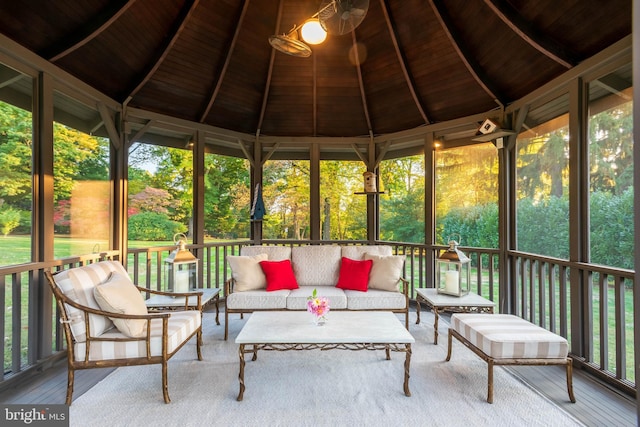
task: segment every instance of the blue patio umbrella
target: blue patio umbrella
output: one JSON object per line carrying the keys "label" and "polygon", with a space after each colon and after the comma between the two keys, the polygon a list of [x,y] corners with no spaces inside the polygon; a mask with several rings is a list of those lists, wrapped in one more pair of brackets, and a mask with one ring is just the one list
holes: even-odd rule
{"label": "blue patio umbrella", "polygon": [[262,191],[260,185],[261,184],[256,184],[256,188],[255,188],[253,204],[251,210],[251,221],[261,221],[265,214],[265,207],[262,195]]}

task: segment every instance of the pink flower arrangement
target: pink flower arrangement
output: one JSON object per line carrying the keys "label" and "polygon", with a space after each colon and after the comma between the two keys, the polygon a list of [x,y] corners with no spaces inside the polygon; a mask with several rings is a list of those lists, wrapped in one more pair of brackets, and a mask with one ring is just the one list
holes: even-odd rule
{"label": "pink flower arrangement", "polygon": [[307,311],[311,313],[315,316],[317,322],[326,320],[326,315],[330,312],[330,307],[329,300],[325,297],[318,297],[316,288],[313,290],[312,296],[308,298],[307,305]]}

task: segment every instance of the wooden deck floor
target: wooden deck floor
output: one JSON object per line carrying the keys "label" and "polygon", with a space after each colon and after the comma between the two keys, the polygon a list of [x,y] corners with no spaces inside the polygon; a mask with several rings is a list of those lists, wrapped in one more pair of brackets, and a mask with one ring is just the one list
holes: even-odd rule
{"label": "wooden deck floor", "polygon": [[[582,371],[575,368],[573,377],[574,391],[577,402],[573,404],[569,402],[566,389],[565,372],[563,367],[553,366],[542,367],[534,366],[516,366],[512,367],[499,367],[495,369],[506,369],[520,379],[554,402],[587,426],[637,426],[636,403],[634,399],[615,390]],[[65,399],[67,375],[66,358],[44,371],[14,388],[0,392],[0,402],[6,404],[63,404]],[[75,380],[74,401],[115,369],[109,368],[76,371]],[[500,383],[495,383],[494,388],[494,401],[500,400]]]}

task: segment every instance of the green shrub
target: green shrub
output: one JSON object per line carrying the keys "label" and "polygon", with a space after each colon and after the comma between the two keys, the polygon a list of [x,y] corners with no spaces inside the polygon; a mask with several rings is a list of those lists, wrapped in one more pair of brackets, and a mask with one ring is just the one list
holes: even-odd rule
{"label": "green shrub", "polygon": [[175,233],[183,233],[187,231],[187,227],[184,225],[169,219],[167,215],[153,212],[146,212],[134,215],[129,218],[128,229],[128,236],[130,240],[144,240],[153,241],[172,240]]}

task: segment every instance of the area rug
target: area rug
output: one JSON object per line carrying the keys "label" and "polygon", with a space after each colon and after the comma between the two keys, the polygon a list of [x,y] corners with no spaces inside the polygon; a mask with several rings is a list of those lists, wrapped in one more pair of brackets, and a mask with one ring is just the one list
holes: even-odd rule
{"label": "area rug", "polygon": [[446,362],[446,323],[440,321],[442,338],[437,346],[433,344],[433,318],[431,313],[423,313],[421,325],[415,325],[415,317],[411,318],[410,331],[416,340],[412,348],[410,387],[411,398],[403,393],[404,353],[391,353],[391,360],[385,360],[384,351],[261,351],[256,361],[246,360],[244,401],[237,402],[239,362],[237,345],[233,342],[248,317],[229,316],[229,341],[223,341],[224,327],[215,325],[213,314],[205,313],[203,361],[197,361],[194,342],[189,342],[169,363],[169,391],[172,402],[166,405],[162,400],[160,366],[123,367],[118,369],[73,402],[70,408],[70,425],[80,427],[103,426],[351,426],[397,425],[462,426],[561,426],[582,425],[563,410],[500,367],[494,372],[494,404],[487,404],[487,364],[456,341],[451,362]]}

